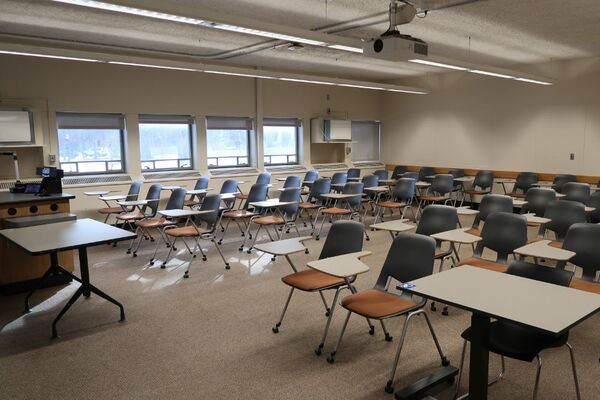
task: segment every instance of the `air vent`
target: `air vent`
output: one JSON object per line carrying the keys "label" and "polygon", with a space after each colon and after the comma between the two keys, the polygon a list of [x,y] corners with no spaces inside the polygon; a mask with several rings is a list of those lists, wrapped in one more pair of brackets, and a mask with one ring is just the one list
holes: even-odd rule
{"label": "air vent", "polygon": [[[0,181],[0,190],[7,190],[14,186],[15,182],[14,178],[13,180],[4,180]],[[29,179],[21,179],[20,182],[23,183],[37,183],[37,184],[41,183],[40,179],[38,178],[31,178]]]}
{"label": "air vent", "polygon": [[171,180],[186,179],[192,178],[197,179],[200,175],[198,171],[170,171],[168,172],[155,172],[147,173],[143,174],[144,180],[149,181]]}
{"label": "air vent", "polygon": [[210,170],[210,174],[215,177],[234,176],[241,176],[254,175],[260,172],[255,168],[235,168],[233,169],[214,169]]}
{"label": "air vent", "polygon": [[348,169],[347,165],[343,163],[329,163],[327,164],[313,164],[313,168],[317,170],[331,170],[344,169]]}
{"label": "air vent", "polygon": [[374,161],[376,162],[357,162],[353,163],[354,166],[358,168],[364,168],[378,167],[382,167],[386,166],[382,163],[378,161]]}
{"label": "air vent", "polygon": [[300,165],[288,165],[284,166],[273,166],[264,168],[269,172],[274,173],[296,172],[302,171],[303,172],[307,170],[306,166]]}
{"label": "air vent", "polygon": [[63,186],[73,187],[94,184],[105,184],[124,183],[128,183],[132,181],[131,175],[123,174],[118,175],[109,175],[87,176],[77,176],[67,177],[62,179]]}

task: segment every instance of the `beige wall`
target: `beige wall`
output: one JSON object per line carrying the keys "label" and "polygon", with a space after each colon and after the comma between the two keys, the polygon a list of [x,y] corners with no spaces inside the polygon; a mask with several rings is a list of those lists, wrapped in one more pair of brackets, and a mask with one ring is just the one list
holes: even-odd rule
{"label": "beige wall", "polygon": [[[534,71],[559,78],[554,86],[541,86],[461,72],[427,77],[411,83],[432,88],[432,93],[424,96],[385,96],[382,130],[382,160],[389,163],[482,168],[518,171],[530,170],[540,172],[600,175],[600,60],[573,61],[536,66]],[[575,161],[569,161],[569,153],[575,153]]]}
{"label": "beige wall", "polygon": [[[17,100],[4,100],[3,104],[16,103],[22,106],[36,107],[36,112],[40,117],[41,143],[44,147],[18,149],[22,176],[33,176],[35,165],[49,164],[47,156],[58,152],[54,114],[59,111],[124,113],[126,117],[128,171],[135,180],[141,176],[137,135],[137,115],[141,113],[184,114],[195,115],[197,123],[197,150],[199,158],[196,169],[206,174],[204,117],[208,115],[221,116],[243,116],[258,119],[264,117],[301,117],[304,123],[303,158],[306,164],[311,163],[310,118],[327,114],[328,109],[334,114],[354,119],[381,119],[383,95],[379,92],[337,87],[245,78],[208,74],[93,63],[64,61],[14,56],[0,56],[0,99],[21,99]],[[84,215],[94,215],[93,210],[99,206],[99,201],[81,194],[90,188],[67,188],[79,197],[72,203],[75,211]],[[0,162],[0,177],[13,178],[12,160],[5,156]],[[125,190],[120,186],[102,186],[94,189]],[[260,128],[257,133],[259,157],[262,152]],[[332,145],[333,162],[340,152],[337,145]],[[187,180],[170,183],[193,186],[194,180]],[[222,180],[214,179],[210,186],[219,189]],[[243,178],[249,182],[243,188],[248,188],[254,177]]]}

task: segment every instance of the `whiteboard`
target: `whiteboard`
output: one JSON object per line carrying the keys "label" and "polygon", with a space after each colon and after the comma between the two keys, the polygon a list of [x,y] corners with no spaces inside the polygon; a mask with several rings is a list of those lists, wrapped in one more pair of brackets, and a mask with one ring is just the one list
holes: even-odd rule
{"label": "whiteboard", "polygon": [[19,110],[0,110],[0,144],[29,144],[33,142],[33,129],[31,112]]}

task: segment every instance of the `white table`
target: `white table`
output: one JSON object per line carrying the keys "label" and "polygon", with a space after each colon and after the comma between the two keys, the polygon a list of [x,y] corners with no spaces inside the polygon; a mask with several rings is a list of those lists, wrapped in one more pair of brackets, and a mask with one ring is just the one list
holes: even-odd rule
{"label": "white table", "polygon": [[[49,268],[39,281],[38,288],[52,274],[65,274],[82,284],[69,300],[52,323],[52,337],[56,338],[58,334],[56,326],[58,322],[78,298],[82,295],[87,298],[93,293],[120,307],[120,321],[124,321],[125,317],[123,305],[91,284],[90,282],[87,249],[89,247],[131,239],[135,237],[135,233],[127,231],[90,219],[81,219],[76,221],[60,222],[51,224],[20,228],[0,230],[0,235],[4,236],[9,242],[19,247],[32,255],[50,254],[51,264]],[[78,249],[81,278],[77,277],[58,264],[58,251]],[[29,312],[29,299],[36,289],[35,288],[25,297],[25,311]]]}
{"label": "white table", "polygon": [[298,237],[287,239],[263,243],[254,246],[255,249],[272,255],[273,257],[278,256],[284,256],[290,265],[293,271],[297,272],[296,268],[289,256],[296,253],[303,252],[308,252],[308,249],[304,246],[303,242],[312,238],[312,236],[304,236],[302,237]]}
{"label": "white table", "polygon": [[115,201],[124,200],[128,197],[125,195],[112,195],[110,196],[99,196],[98,198],[108,204],[109,201]]}
{"label": "white table", "polygon": [[535,215],[537,214],[531,213],[524,213],[526,214],[522,214],[526,219],[528,224],[544,224],[552,221],[551,220],[551,219],[543,217],[539,217]]}
{"label": "white table", "polygon": [[321,195],[321,197],[337,200],[344,200],[352,198],[358,196],[362,196],[362,193],[353,194],[333,193],[326,193]]}
{"label": "white table", "polygon": [[472,182],[476,179],[475,178],[474,176],[466,176],[462,177],[454,178],[454,181],[457,182],[467,183],[468,182]]}
{"label": "white table", "polygon": [[489,333],[490,319],[504,320],[534,328],[559,336],[600,310],[600,295],[507,274],[466,265],[435,274],[413,281],[414,287],[401,289],[420,296],[472,312],[471,323],[472,338],[470,354],[469,383],[469,400],[487,400],[489,357]]}
{"label": "white table", "polygon": [[408,219],[400,219],[396,220],[393,220],[379,223],[370,225],[371,228],[375,230],[383,230],[388,231],[393,239],[395,238],[395,233],[407,232],[411,230],[416,229],[416,225],[409,224],[405,223]]}
{"label": "white table", "polygon": [[106,195],[112,191],[107,190],[103,190],[101,191],[88,191],[84,192],[84,195],[89,196],[97,197]]}
{"label": "white table", "polygon": [[398,180],[392,179],[380,179],[379,182],[380,184],[389,185],[387,186],[391,185],[396,184],[394,183]]}
{"label": "white table", "polygon": [[576,255],[576,253],[565,249],[550,246],[551,240],[542,240],[527,244],[514,250],[514,253],[524,257],[528,256],[532,257],[558,261],[567,261]]}
{"label": "white table", "polygon": [[214,190],[211,188],[208,188],[204,189],[196,189],[186,190],[186,194],[191,195],[205,194],[206,193],[209,191]]}
{"label": "white table", "polygon": [[168,218],[183,218],[187,217],[187,218],[198,215],[216,212],[216,210],[201,210],[179,209],[172,209],[170,210],[162,210],[158,211],[158,213]]}
{"label": "white table", "polygon": [[252,206],[259,208],[275,208],[283,206],[290,205],[297,203],[298,202],[288,201],[281,201],[278,199],[268,199],[270,200],[266,200],[257,202],[252,202],[248,204]]}
{"label": "white table", "polygon": [[455,243],[462,244],[468,244],[472,246],[483,239],[479,236],[473,235],[464,231],[471,229],[469,228],[459,228],[453,230],[442,232],[435,234],[431,235],[432,238],[443,241],[449,241],[451,249],[454,253],[458,262],[460,259]]}

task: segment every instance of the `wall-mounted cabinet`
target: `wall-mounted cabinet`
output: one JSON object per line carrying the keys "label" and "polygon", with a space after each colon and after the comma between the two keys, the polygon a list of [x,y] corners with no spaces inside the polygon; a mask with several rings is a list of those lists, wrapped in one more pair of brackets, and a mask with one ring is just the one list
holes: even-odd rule
{"label": "wall-mounted cabinet", "polygon": [[349,143],[352,139],[352,122],[349,120],[322,118],[311,119],[311,143]]}

